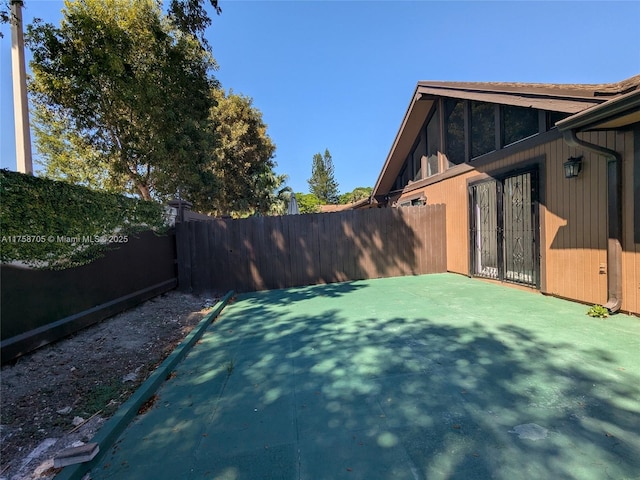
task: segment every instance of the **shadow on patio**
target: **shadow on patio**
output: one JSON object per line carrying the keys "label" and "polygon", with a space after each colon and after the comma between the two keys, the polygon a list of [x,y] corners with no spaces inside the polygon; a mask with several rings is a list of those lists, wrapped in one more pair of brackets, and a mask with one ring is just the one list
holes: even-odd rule
{"label": "shadow on patio", "polygon": [[[604,322],[585,317],[580,306],[449,275],[440,276],[449,291],[457,287],[461,301],[474,301],[465,315],[446,292],[436,292],[436,276],[378,280],[245,295],[227,309],[159,392],[155,408],[133,422],[100,468],[93,471],[93,478],[150,475],[154,478],[277,479],[390,479],[637,478],[640,473],[640,380],[638,376],[640,330],[636,319],[619,316]],[[504,307],[497,312],[495,300]]]}

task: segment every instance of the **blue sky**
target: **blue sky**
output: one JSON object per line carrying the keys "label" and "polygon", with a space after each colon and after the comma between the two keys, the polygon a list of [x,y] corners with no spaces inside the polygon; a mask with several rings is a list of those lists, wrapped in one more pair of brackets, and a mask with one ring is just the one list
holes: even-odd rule
{"label": "blue sky", "polygon": [[[618,81],[640,73],[640,1],[609,2],[519,2],[344,1],[255,1],[221,0],[222,14],[214,18],[208,36],[220,68],[216,74],[223,87],[253,98],[255,106],[262,111],[269,134],[276,144],[277,172],[289,175],[288,184],[297,192],[307,192],[313,154],[330,149],[341,194],[359,186],[373,186],[397,132],[418,80],[568,83],[598,83]],[[0,40],[1,168],[15,169],[15,155],[11,87],[10,33],[6,25],[1,26],[5,37]],[[58,24],[63,1],[25,0],[25,24],[37,17]]]}

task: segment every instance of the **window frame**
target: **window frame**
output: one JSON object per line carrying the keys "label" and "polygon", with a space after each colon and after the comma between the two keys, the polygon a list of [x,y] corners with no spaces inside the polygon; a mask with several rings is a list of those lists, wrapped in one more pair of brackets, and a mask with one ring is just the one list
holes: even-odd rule
{"label": "window frame", "polygon": [[[441,175],[451,169],[465,164],[470,165],[480,163],[486,158],[536,136],[556,129],[551,123],[552,115],[569,116],[569,114],[547,110],[536,109],[538,117],[538,126],[536,132],[508,144],[504,144],[505,138],[503,125],[504,119],[503,107],[518,107],[513,105],[475,100],[463,99],[452,97],[438,97],[434,102],[401,168],[394,184],[397,190],[402,190],[412,183]],[[471,102],[493,105],[495,140],[495,149],[471,158],[472,142],[472,125]],[[462,103],[464,158],[461,163],[454,163],[449,160],[449,147],[447,139],[448,123],[445,118],[445,102],[448,100]],[[429,138],[427,130],[429,124],[437,114],[439,135],[437,151],[438,159],[438,172],[430,175],[428,166]],[[415,158],[415,151],[424,136],[424,154],[419,157],[420,165]],[[408,169],[410,175],[404,180]],[[420,173],[420,178],[416,178],[417,173]]]}
{"label": "window frame", "polygon": [[423,206],[427,205],[427,197],[423,192],[418,194],[414,195],[403,198],[401,202],[399,200],[396,206],[399,208],[405,208],[419,206]]}
{"label": "window frame", "polygon": [[[470,100],[468,101],[469,115],[469,137],[467,141],[469,144],[469,157],[470,161],[481,156],[491,153],[499,149],[501,132],[499,130],[501,124],[502,118],[501,112],[496,110],[500,108],[500,104]],[[473,157],[474,143],[474,127],[473,108],[474,104],[480,105],[481,104],[488,105],[492,111],[493,123],[493,134],[492,149],[474,156]]]}
{"label": "window frame", "polygon": [[499,116],[500,126],[499,124],[500,132],[500,149],[502,149],[515,144],[521,141],[539,134],[544,132],[546,128],[546,123],[541,123],[541,112],[547,112],[537,109],[530,109],[535,112],[537,119],[536,118],[537,127],[536,132],[508,143],[505,137],[505,118],[504,111],[505,107],[527,109],[527,107],[520,107],[509,105],[499,104],[498,107],[500,111]]}
{"label": "window frame", "polygon": [[[470,146],[469,143],[469,100],[447,97],[441,100],[442,121],[440,126],[442,133],[443,141],[441,145],[443,152],[447,158],[447,162],[446,169],[452,168],[457,165],[468,163],[469,159]],[[456,106],[451,110],[451,114],[458,107],[458,103],[462,105],[462,129],[463,135],[462,142],[464,151],[462,161],[455,163],[449,159],[450,144],[451,144],[449,137],[449,119],[451,115],[447,119],[445,112],[446,100],[456,102]]]}

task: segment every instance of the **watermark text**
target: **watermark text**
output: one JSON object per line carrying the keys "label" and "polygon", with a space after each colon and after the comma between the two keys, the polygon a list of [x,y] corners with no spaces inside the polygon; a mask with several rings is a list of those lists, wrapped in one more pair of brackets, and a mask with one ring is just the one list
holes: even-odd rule
{"label": "watermark text", "polygon": [[75,235],[71,236],[65,235],[26,235],[4,235],[0,237],[0,243],[12,243],[16,244],[23,243],[48,243],[77,244],[93,244],[116,243],[128,243],[129,239],[128,235],[109,235],[105,236],[91,235]]}

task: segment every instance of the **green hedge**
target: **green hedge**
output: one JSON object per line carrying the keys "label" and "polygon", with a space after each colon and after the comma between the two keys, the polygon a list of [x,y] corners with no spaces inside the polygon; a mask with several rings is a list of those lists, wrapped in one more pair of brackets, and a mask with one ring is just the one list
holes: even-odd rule
{"label": "green hedge", "polygon": [[104,251],[120,243],[126,243],[131,235],[143,230],[152,230],[158,233],[166,231],[164,208],[161,204],[93,190],[63,182],[23,174],[2,169],[0,175],[0,261],[4,263],[18,261],[36,268],[61,269],[86,264],[101,256]]}

